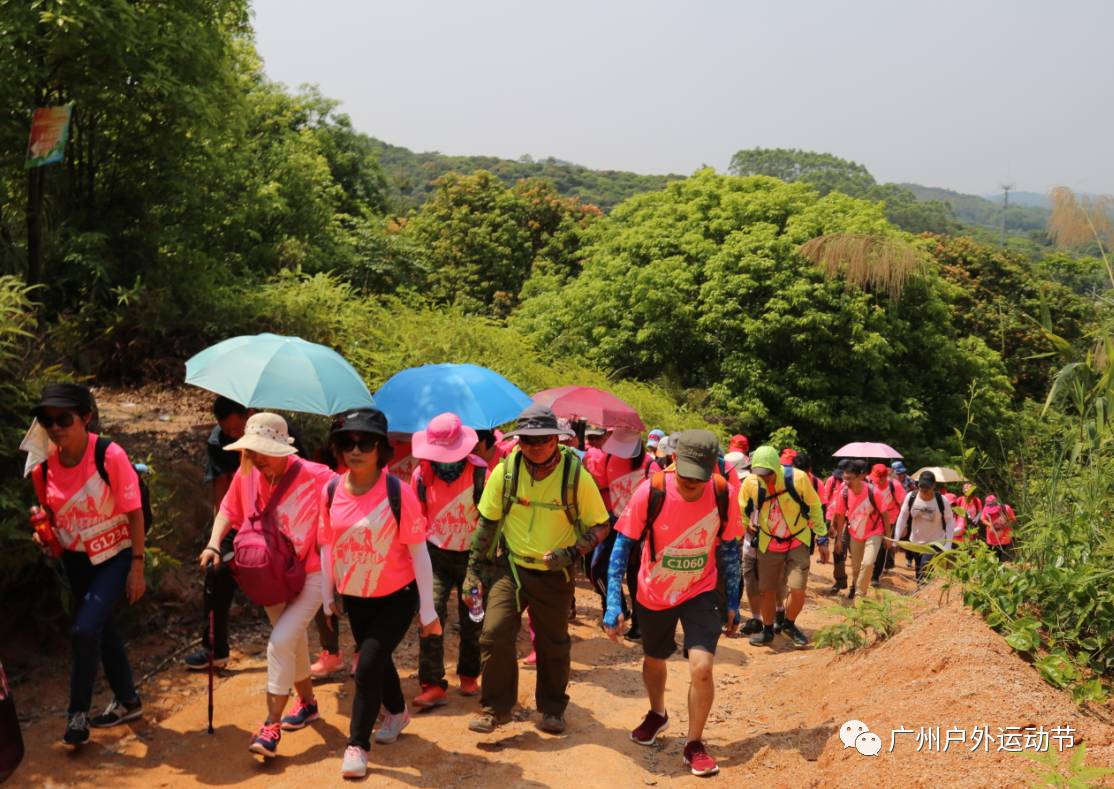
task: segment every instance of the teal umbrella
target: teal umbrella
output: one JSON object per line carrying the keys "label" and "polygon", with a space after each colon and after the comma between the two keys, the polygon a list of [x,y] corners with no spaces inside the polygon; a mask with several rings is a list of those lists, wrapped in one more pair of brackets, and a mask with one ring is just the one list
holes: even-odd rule
{"label": "teal umbrella", "polygon": [[295,337],[266,333],[233,337],[203,350],[187,361],[185,382],[227,397],[247,407],[284,410],[325,415],[333,415],[355,408],[372,406],[372,396],[362,378],[346,360],[331,348]]}

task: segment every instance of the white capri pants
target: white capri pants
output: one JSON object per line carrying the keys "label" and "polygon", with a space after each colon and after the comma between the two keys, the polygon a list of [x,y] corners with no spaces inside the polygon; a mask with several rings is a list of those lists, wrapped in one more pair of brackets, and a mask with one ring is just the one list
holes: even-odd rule
{"label": "white capri pants", "polygon": [[267,647],[267,690],[275,695],[289,695],[294,683],[310,677],[310,659],[307,634],[307,627],[314,618],[323,601],[321,571],[306,575],[305,585],[297,597],[289,603],[266,607],[266,612],[273,627]]}

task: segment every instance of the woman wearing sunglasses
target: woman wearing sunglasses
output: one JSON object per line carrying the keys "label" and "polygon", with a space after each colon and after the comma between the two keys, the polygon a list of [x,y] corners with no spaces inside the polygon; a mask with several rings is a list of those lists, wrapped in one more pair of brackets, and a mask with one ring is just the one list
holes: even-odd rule
{"label": "woman wearing sunglasses", "polygon": [[[321,562],[317,540],[317,528],[322,491],[333,473],[327,466],[298,458],[284,418],[276,414],[263,412],[252,415],[245,424],[244,435],[225,449],[243,453],[240,467],[222,501],[209,540],[199,557],[201,569],[219,565],[222,559],[220,545],[227,531],[235,526],[241,533],[247,521],[270,509],[284,536],[289,539],[305,571],[305,585],[291,601],[265,607],[272,629],[267,648],[267,716],[248,748],[266,759],[276,756],[282,730],[298,730],[320,717],[311,679],[307,628],[323,601]],[[292,685],[298,694],[290,714],[283,716]],[[272,503],[273,494],[281,498]]]}
{"label": "woman wearing sunglasses", "polygon": [[381,744],[393,743],[410,720],[393,655],[418,610],[422,638],[442,633],[433,602],[431,561],[426,547],[427,525],[415,491],[385,470],[391,457],[386,418],[378,409],[361,409],[345,414],[343,423],[332,431],[333,445],[349,471],[329,483],[323,495],[319,540],[324,547],[325,613],[332,614],[334,589],[340,592],[357,645],[358,656],[349,740],[342,762],[342,777],[360,778],[366,775],[372,730],[382,704],[387,711],[374,739]]}
{"label": "woman wearing sunglasses", "polygon": [[[110,727],[139,717],[143,711],[122,640],[112,617],[122,597],[134,604],[144,593],[144,526],[139,479],[123,448],[112,442],[104,454],[104,467],[109,483],[103,479],[96,461],[97,436],[87,430],[95,408],[90,390],[78,384],[54,384],[47,386],[32,413],[46,431],[52,445],[46,461],[31,473],[36,495],[47,514],[63,551],[61,560],[73,594],[74,619],[71,631],[73,657],[67,727],[62,739],[75,747],[89,739],[89,726]],[[103,714],[88,718],[98,666],[102,662],[114,698]]]}

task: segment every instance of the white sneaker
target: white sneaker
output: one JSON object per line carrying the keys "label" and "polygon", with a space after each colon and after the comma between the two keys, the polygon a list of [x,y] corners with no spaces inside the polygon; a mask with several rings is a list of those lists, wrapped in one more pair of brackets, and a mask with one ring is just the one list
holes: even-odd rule
{"label": "white sneaker", "polygon": [[395,742],[404,728],[411,722],[411,718],[408,708],[404,708],[403,713],[397,714],[386,714],[379,728],[375,734],[375,741],[382,744],[390,744]]}
{"label": "white sneaker", "polygon": [[341,772],[343,778],[362,778],[366,776],[367,770],[368,752],[355,745],[349,745],[346,749],[344,754]]}

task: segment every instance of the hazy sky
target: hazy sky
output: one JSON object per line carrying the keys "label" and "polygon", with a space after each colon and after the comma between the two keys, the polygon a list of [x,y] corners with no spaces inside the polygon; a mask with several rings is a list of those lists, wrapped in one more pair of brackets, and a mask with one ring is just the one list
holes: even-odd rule
{"label": "hazy sky", "polygon": [[1058,183],[1093,192],[1114,192],[1114,58],[1111,54],[1114,2],[934,0],[751,2],[487,1],[255,0],[255,28],[268,75],[291,86],[316,82],[369,135],[419,151],[560,158],[596,168],[687,174],[706,163],[724,172],[733,153],[742,147],[791,147],[824,151],[865,164],[880,181],[910,181],[980,194],[993,192],[1006,180],[1020,190],[1045,191]]}

